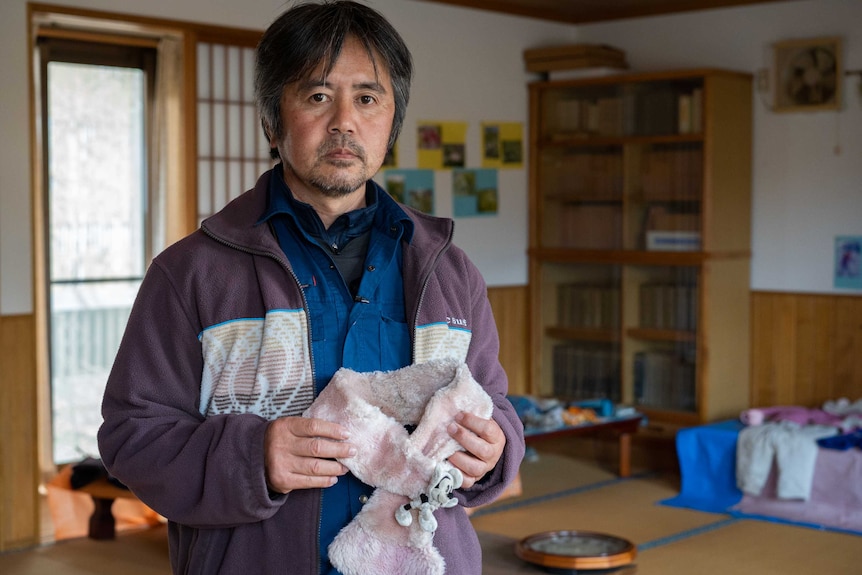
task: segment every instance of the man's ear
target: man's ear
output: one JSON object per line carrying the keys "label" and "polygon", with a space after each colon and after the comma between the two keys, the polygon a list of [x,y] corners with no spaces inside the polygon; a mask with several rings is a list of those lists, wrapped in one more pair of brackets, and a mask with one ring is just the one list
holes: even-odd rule
{"label": "man's ear", "polygon": [[267,141],[271,147],[275,147],[274,139],[266,122],[262,117],[260,121],[261,125],[261,128]]}
{"label": "man's ear", "polygon": [[265,137],[270,147],[270,157],[275,160],[278,160],[280,157],[277,147],[277,139],[271,135],[270,136],[270,131],[264,119],[261,117],[261,127],[263,131]]}

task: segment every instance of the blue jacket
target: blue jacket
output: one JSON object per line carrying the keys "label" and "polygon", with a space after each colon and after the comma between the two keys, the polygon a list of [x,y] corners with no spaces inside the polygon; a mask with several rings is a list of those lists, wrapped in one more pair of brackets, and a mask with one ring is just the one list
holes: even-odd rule
{"label": "blue jacket", "polygon": [[[317,535],[322,490],[301,490],[271,498],[265,479],[263,444],[268,422],[280,416],[300,415],[315,398],[308,313],[298,278],[268,225],[261,223],[271,172],[266,172],[255,186],[202,224],[201,229],[165,250],[153,261],[142,284],[106,388],[99,439],[101,455],[109,471],[152,508],[169,519],[171,561],[175,574],[280,574],[288,564],[292,574],[317,575],[319,557]],[[452,242],[453,222],[404,208],[415,225],[411,242],[401,242],[404,299],[413,363],[451,356],[467,363],[473,375],[494,400],[494,415],[508,441],[499,465],[475,486],[455,493],[463,505],[472,506],[492,502],[516,475],[524,452],[522,424],[506,397],[508,381],[498,359],[499,341],[484,282],[475,266]],[[459,575],[481,574],[481,548],[463,506],[438,511],[434,543],[447,563],[447,571]]]}

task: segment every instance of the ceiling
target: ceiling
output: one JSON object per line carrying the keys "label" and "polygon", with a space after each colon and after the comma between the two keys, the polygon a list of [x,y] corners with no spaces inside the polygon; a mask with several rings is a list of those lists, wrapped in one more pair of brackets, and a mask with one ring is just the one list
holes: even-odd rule
{"label": "ceiling", "polygon": [[680,12],[772,2],[781,0],[422,0],[422,1],[453,5],[534,18],[576,24],[580,24],[645,16],[659,15]]}

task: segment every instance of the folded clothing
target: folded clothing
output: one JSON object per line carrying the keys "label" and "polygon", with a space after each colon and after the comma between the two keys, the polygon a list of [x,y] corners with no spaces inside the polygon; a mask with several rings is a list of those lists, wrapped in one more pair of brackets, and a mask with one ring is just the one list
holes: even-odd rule
{"label": "folded clothing", "polygon": [[830,449],[845,451],[852,448],[857,448],[862,449],[862,429],[858,429],[853,432],[819,439],[817,441],[818,446]]}
{"label": "folded clothing", "polygon": [[811,491],[817,454],[817,439],[834,436],[838,433],[834,426],[801,425],[788,421],[766,423],[758,426],[747,426],[740,431],[737,444],[736,463],[736,478],[739,489],[745,493],[756,496],[760,494],[766,482],[774,460],[778,476],[777,496],[782,499],[795,499],[808,500]]}

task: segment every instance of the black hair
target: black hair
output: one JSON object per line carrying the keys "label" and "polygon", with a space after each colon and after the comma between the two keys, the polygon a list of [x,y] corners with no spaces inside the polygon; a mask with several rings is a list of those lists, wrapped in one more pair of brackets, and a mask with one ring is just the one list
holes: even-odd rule
{"label": "black hair", "polygon": [[[395,112],[388,147],[392,147],[401,129],[408,104],[413,67],[411,54],[400,35],[382,14],[367,6],[351,0],[324,0],[320,2],[303,2],[286,11],[269,26],[257,46],[254,84],[256,100],[266,138],[280,138],[283,132],[280,107],[282,93],[285,85],[307,78],[321,63],[325,62],[324,74],[329,73],[337,60],[344,43],[348,37],[355,37],[364,47],[377,67],[377,53],[389,70],[394,94]],[[279,157],[277,149],[273,148],[269,153],[275,160]]]}

